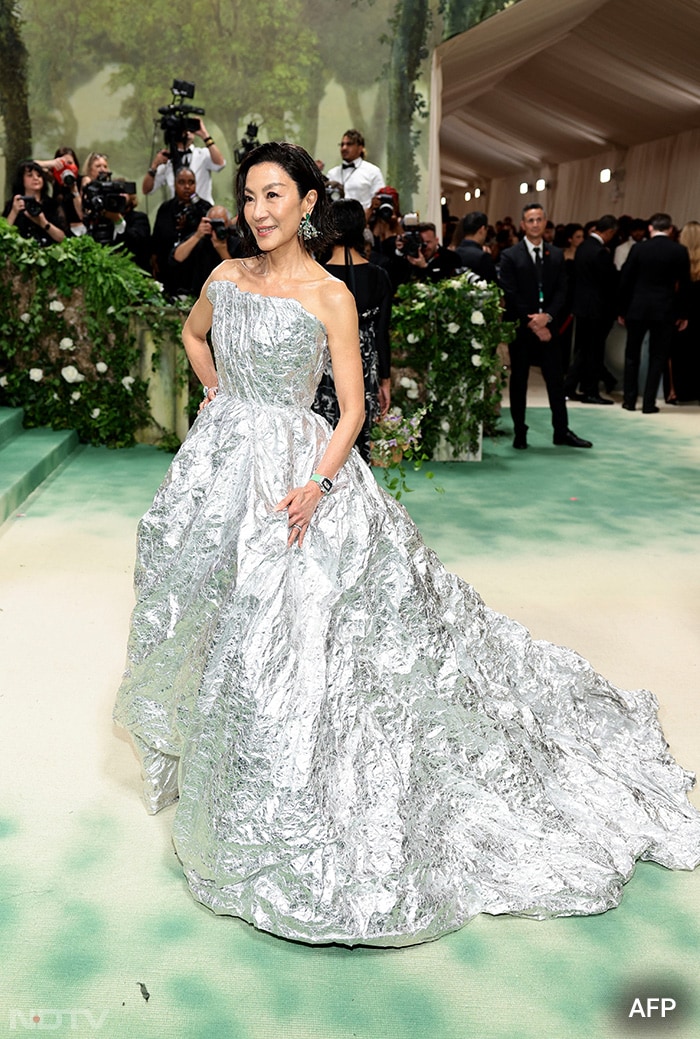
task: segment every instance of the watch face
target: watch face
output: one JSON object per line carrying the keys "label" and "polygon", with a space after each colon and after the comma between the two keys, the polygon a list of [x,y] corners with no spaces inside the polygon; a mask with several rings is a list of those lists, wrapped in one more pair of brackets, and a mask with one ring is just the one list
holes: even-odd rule
{"label": "watch face", "polygon": [[330,479],[325,476],[322,481],[321,479],[320,486],[324,493],[329,493],[332,488],[332,483]]}

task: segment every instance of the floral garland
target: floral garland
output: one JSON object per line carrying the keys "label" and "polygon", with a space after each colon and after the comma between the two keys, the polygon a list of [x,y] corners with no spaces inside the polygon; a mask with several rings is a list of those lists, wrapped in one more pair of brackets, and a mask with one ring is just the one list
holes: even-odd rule
{"label": "floral garland", "polygon": [[113,447],[133,446],[137,430],[150,422],[147,382],[134,375],[140,357],[133,329],[133,317],[146,319],[156,338],[179,333],[180,326],[158,283],[139,268],[129,256],[94,242],[90,237],[70,238],[45,248],[20,236],[16,229],[0,219],[0,405],[24,408],[24,425],[76,430],[82,442]]}
{"label": "floral garland", "polygon": [[431,457],[442,437],[448,443],[455,458],[477,448],[482,428],[487,435],[496,431],[506,373],[498,348],[513,339],[514,325],[502,320],[502,293],[497,285],[480,280],[470,271],[452,278],[436,282],[410,283],[399,287],[392,315],[393,401],[409,415],[420,405],[428,408],[422,422],[422,448],[426,457]]}

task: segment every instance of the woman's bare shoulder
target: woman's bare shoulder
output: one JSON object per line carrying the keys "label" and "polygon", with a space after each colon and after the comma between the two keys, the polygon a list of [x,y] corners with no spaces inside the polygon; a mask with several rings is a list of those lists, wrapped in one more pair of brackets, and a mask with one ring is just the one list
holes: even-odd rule
{"label": "woman's bare shoulder", "polygon": [[222,261],[212,272],[208,281],[213,281],[228,280],[237,282],[250,273],[249,267],[245,264],[251,262],[241,258],[235,258]]}

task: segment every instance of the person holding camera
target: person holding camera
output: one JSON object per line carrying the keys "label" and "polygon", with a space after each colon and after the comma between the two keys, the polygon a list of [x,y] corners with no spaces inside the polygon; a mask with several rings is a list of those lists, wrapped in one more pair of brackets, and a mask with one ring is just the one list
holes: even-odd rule
{"label": "person holding camera", "polygon": [[79,162],[75,152],[71,147],[63,146],[56,150],[52,159],[44,160],[35,160],[42,169],[50,174],[53,179],[53,199],[63,212],[71,235],[78,236],[85,233],[85,228],[82,217],[82,206],[79,179]]}
{"label": "person holding camera", "polygon": [[357,129],[350,129],[344,133],[340,143],[341,163],[328,171],[328,181],[332,184],[338,184],[343,188],[343,198],[359,200],[365,211],[370,206],[374,195],[379,191],[386,180],[380,168],[365,159],[365,143],[363,135]]}
{"label": "person holding camera", "polygon": [[406,227],[401,235],[397,238],[396,249],[403,260],[403,265],[399,267],[399,284],[414,280],[420,280],[436,282],[443,279],[453,277],[463,266],[462,261],[457,253],[441,245],[437,236],[435,224],[425,222]]}
{"label": "person holding camera", "polygon": [[214,269],[223,261],[241,255],[241,241],[230,213],[224,206],[217,205],[211,207],[190,236],[181,241],[174,247],[170,259],[171,266],[178,270],[178,280],[180,285],[187,285],[187,293],[198,297],[205,282]]}
{"label": "person holding camera", "polygon": [[[165,149],[159,150],[142,181],[142,191],[146,196],[166,185],[172,199],[175,195],[175,173],[182,167],[190,168],[195,177],[197,193],[201,200],[206,200],[212,205],[212,185],[211,174],[225,168],[226,162],[220,150],[208,132],[201,118],[195,117],[199,124],[197,130],[185,129],[182,139],[177,144],[178,154],[174,165],[171,153]],[[205,147],[193,147],[195,137],[202,138]]]}
{"label": "person holding camera", "polygon": [[153,275],[162,283],[165,293],[172,297],[188,293],[186,272],[183,280],[183,272],[176,262],[171,262],[171,255],[176,245],[188,238],[196,231],[203,217],[207,216],[211,204],[198,196],[194,172],[184,165],[175,174],[175,197],[162,203],[158,209],[153,229]]}
{"label": "person holding camera", "polygon": [[42,247],[63,241],[66,235],[67,225],[65,215],[50,195],[44,171],[38,162],[30,159],[19,164],[12,187],[12,196],[6,203],[2,214],[10,224],[16,226],[22,237],[36,241]]}

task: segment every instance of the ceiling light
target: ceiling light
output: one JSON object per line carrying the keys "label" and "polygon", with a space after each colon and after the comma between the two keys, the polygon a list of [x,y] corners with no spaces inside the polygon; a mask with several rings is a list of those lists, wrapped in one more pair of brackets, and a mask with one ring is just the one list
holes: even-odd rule
{"label": "ceiling light", "polygon": [[601,169],[599,177],[601,184],[609,183],[611,179],[612,173],[609,168]]}

